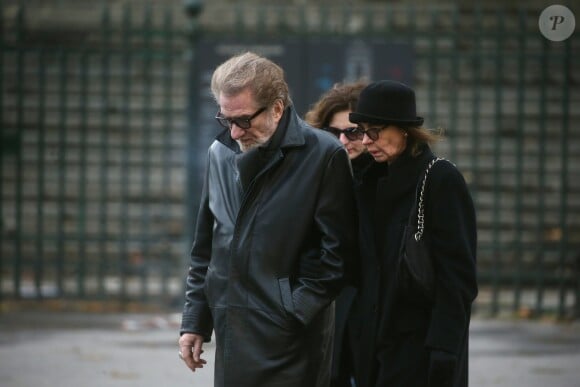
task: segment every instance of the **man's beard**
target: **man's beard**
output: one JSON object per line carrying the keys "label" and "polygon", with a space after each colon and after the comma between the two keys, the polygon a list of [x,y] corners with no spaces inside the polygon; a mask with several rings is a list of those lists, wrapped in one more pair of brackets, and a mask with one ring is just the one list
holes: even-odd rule
{"label": "man's beard", "polygon": [[275,124],[272,118],[268,116],[266,124],[271,127],[274,126],[274,128],[268,136],[263,135],[265,136],[253,137],[251,140],[244,143],[240,140],[236,140],[242,152],[246,152],[252,149],[263,145],[267,143],[270,139],[276,130]]}
{"label": "man's beard", "polygon": [[244,143],[240,140],[236,140],[242,152],[246,152],[252,149],[260,146],[266,143],[268,141],[266,140],[260,143],[259,139],[253,139],[252,142],[248,142]]}

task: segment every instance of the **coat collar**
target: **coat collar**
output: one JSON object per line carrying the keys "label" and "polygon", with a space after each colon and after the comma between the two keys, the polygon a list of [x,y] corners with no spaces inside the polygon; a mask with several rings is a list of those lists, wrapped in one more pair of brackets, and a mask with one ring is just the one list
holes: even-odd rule
{"label": "coat collar", "polygon": [[283,116],[278,126],[277,131],[280,130],[282,126],[286,125],[286,129],[283,138],[281,139],[280,146],[281,149],[300,146],[302,146],[305,144],[305,140],[304,135],[302,129],[306,128],[306,124],[298,116],[293,107],[294,106],[289,106],[285,111]]}

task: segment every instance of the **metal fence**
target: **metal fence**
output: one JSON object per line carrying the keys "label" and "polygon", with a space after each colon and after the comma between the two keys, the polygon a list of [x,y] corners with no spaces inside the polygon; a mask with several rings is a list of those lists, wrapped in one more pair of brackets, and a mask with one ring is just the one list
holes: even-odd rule
{"label": "metal fence", "polygon": [[4,9],[1,49],[2,83],[2,241],[1,293],[4,298],[80,298],[134,300],[164,300],[180,292],[184,269],[183,226],[184,220],[185,140],[186,69],[184,58],[186,42],[174,21],[182,18],[180,9],[154,9],[150,6],[136,11],[127,6],[68,10],[52,9],[52,20],[43,20],[43,9],[22,7]]}
{"label": "metal fence", "polygon": [[183,9],[155,5],[139,6],[115,5],[48,13],[22,6],[2,8],[2,37],[0,42],[2,147],[1,168],[1,240],[0,295],[4,298],[86,298],[157,301],[180,296],[198,184],[189,155],[206,151],[200,148],[196,90],[189,89],[197,58],[205,53],[195,51],[197,39],[235,39],[242,42],[301,40],[326,37],[397,42],[412,45],[415,57],[414,86],[417,90],[418,106],[429,127],[444,127],[448,139],[436,147],[437,152],[455,162],[467,179],[477,207],[479,240],[478,262],[481,291],[475,306],[479,313],[553,313],[560,317],[580,316],[580,134],[570,126],[580,117],[578,78],[580,44],[577,33],[564,42],[550,42],[538,32],[539,8],[504,9],[378,5],[356,6],[280,6],[222,5],[208,3],[198,19],[187,19]]}

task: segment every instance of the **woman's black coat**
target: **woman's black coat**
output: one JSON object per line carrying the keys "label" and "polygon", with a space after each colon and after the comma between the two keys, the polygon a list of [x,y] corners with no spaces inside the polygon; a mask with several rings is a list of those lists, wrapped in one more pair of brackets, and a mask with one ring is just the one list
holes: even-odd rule
{"label": "woman's black coat", "polygon": [[378,362],[382,362],[381,380],[388,380],[388,386],[427,386],[429,356],[432,349],[442,350],[456,355],[458,360],[453,386],[467,386],[467,347],[471,305],[477,294],[476,271],[476,221],[473,203],[464,179],[455,166],[446,161],[437,162],[429,174],[426,190],[426,232],[430,232],[432,257],[436,275],[436,289],[433,303],[416,291],[402,291],[396,279],[397,261],[402,236],[416,193],[417,182],[434,156],[426,145],[419,157],[411,157],[408,150],[390,165],[383,163],[371,163],[356,190],[360,216],[361,270],[358,295],[349,322],[356,345],[354,358],[357,387],[373,387],[379,371]]}
{"label": "woman's black coat", "polygon": [[[349,261],[352,265],[346,268],[346,273],[347,284],[336,299],[335,318],[335,336],[333,346],[333,356],[331,380],[331,387],[351,387],[351,378],[354,372],[352,361],[353,354],[351,349],[356,345],[351,341],[355,338],[350,334],[351,330],[346,326],[355,300],[360,278],[360,261],[358,256]],[[366,168],[373,160],[372,156],[368,153],[364,152],[356,158],[351,160],[351,164],[353,173],[353,183],[356,187],[360,182],[362,174]],[[354,219],[353,223],[358,224]]]}

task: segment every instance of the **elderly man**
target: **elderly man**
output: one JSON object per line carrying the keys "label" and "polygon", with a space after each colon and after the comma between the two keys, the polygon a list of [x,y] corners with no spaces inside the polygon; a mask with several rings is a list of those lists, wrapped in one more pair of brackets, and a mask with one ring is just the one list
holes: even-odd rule
{"label": "elderly man", "polygon": [[181,357],[192,371],[206,363],[201,357],[203,343],[209,341],[214,330],[216,339],[215,386],[256,387],[292,387],[327,386],[329,382],[332,347],[334,307],[333,300],[343,285],[345,263],[356,255],[357,222],[349,158],[340,143],[326,133],[313,129],[299,119],[293,108],[283,70],[271,61],[252,53],[246,53],[230,59],[219,66],[213,74],[211,87],[219,108],[216,119],[224,129],[209,148],[207,167],[187,279],[186,300],[183,313],[179,344]]}

